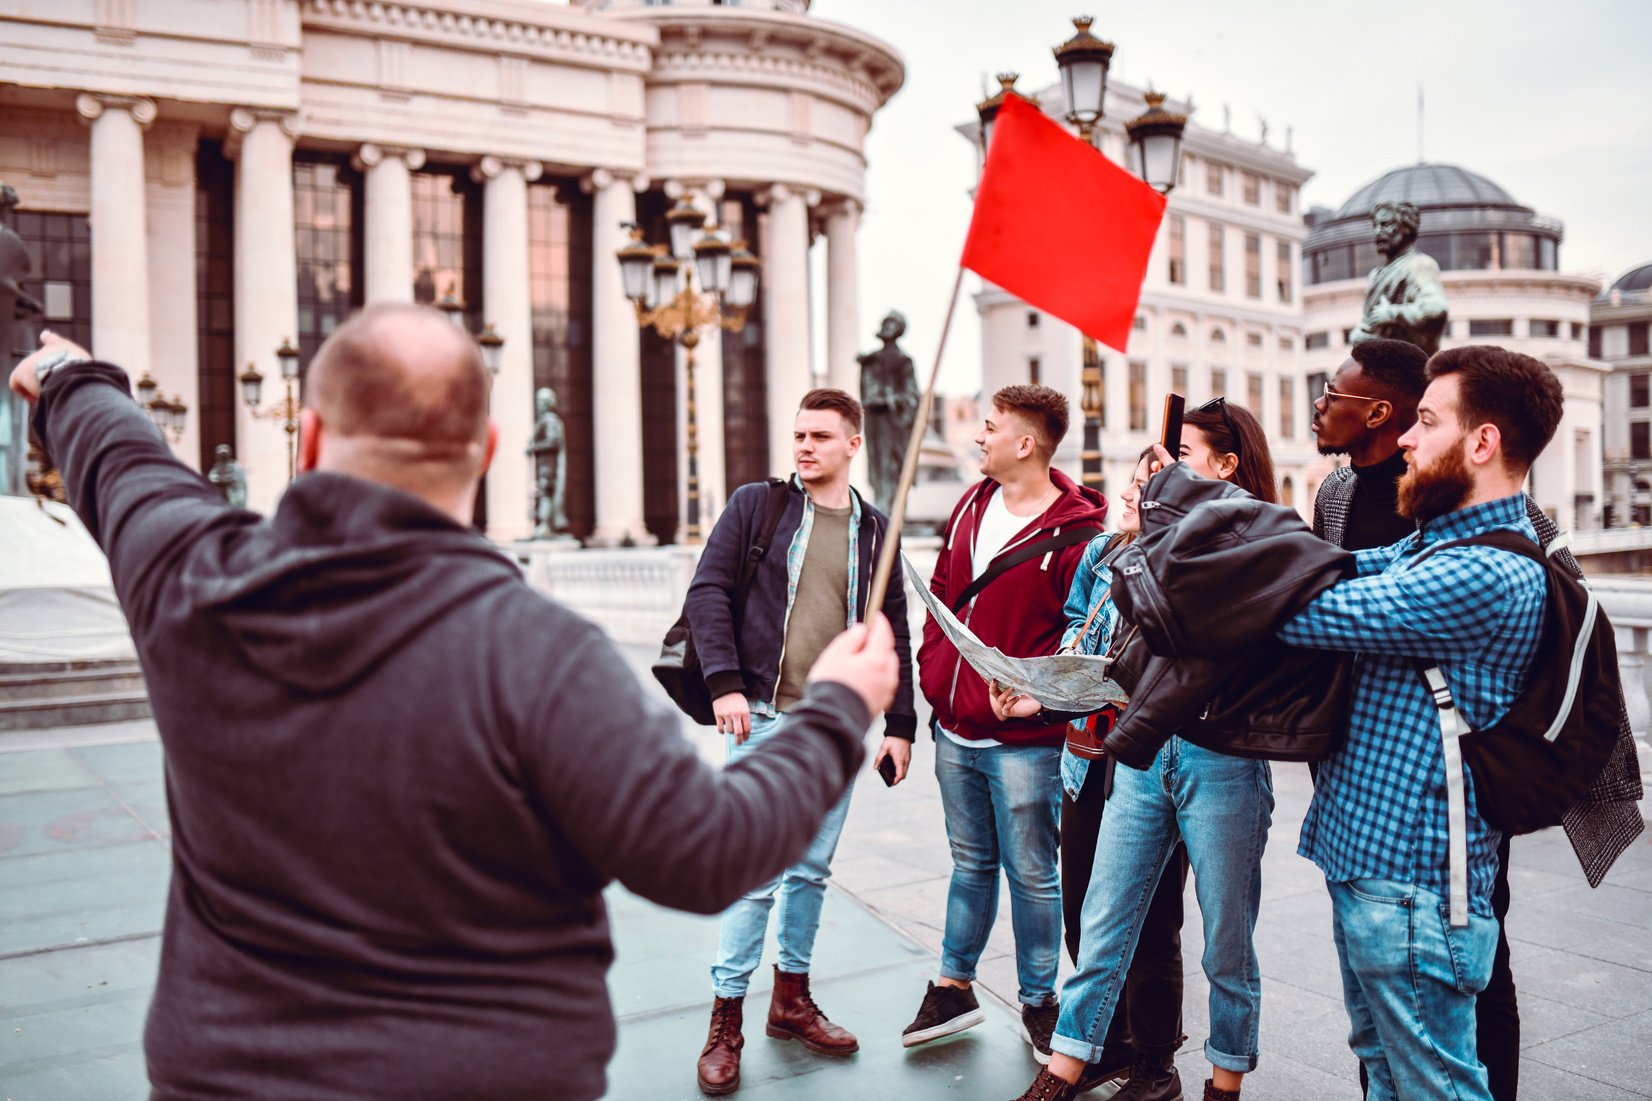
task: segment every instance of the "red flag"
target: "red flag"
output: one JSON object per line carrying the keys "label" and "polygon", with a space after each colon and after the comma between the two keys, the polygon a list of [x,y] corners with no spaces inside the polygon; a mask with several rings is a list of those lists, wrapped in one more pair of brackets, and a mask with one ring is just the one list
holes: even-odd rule
{"label": "red flag", "polygon": [[1046,117],[1039,108],[1015,96],[1008,96],[998,116],[980,182],[961,263],[994,284],[1121,352],[1125,351],[1150,253],[1167,203],[1163,196]]}

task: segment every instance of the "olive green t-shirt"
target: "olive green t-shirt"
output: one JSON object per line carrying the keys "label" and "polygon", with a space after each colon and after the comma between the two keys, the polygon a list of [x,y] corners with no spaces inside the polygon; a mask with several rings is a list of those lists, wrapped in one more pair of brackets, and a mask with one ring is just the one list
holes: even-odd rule
{"label": "olive green t-shirt", "polygon": [[802,700],[807,674],[826,645],[847,627],[848,541],[851,507],[828,508],[815,503],[813,523],[799,577],[796,595],[787,622],[782,663],[775,701],[776,709],[785,712]]}

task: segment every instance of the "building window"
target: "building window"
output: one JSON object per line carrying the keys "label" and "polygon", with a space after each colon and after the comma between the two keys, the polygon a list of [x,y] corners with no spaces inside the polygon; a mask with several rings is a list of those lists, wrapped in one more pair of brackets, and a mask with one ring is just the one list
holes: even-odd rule
{"label": "building window", "polygon": [[1352,340],[1353,329],[1350,327],[1341,330],[1341,343],[1345,345],[1351,344]]}
{"label": "building window", "polygon": [[1279,350],[1289,352],[1295,350],[1295,342],[1294,337],[1288,335],[1279,337],[1278,344]]}
{"label": "building window", "polygon": [[1516,233],[1504,233],[1503,238],[1501,265],[1504,269],[1537,269],[1537,239],[1530,234]]}
{"label": "building window", "polygon": [[1278,381],[1279,385],[1279,431],[1283,437],[1292,438],[1295,434],[1294,378],[1281,376]]}
{"label": "building window", "polygon": [[1533,319],[1530,323],[1530,336],[1535,337],[1556,337],[1560,336],[1561,323],[1555,320]]}
{"label": "building window", "polygon": [[1288,507],[1294,507],[1295,503],[1294,496],[1294,485],[1292,477],[1286,474],[1280,481],[1280,503]]}
{"label": "building window", "polygon": [[1041,359],[1035,355],[1027,359],[1029,382],[1033,385],[1041,385],[1042,381],[1041,376]]}
{"label": "building window", "polygon": [[1225,257],[1224,248],[1225,240],[1224,227],[1218,223],[1209,226],[1209,289],[1214,292],[1225,292]]}
{"label": "building window", "polygon": [[1146,381],[1147,365],[1140,361],[1131,361],[1128,366],[1129,429],[1133,431],[1144,431],[1147,426],[1147,386]]}
{"label": "building window", "polygon": [[1292,261],[1292,249],[1290,243],[1284,240],[1277,242],[1277,271],[1276,275],[1278,298],[1281,303],[1289,303],[1293,302],[1294,286],[1294,265]]}
{"label": "building window", "polygon": [[1136,331],[1145,331],[1148,327],[1147,319],[1145,315],[1138,314],[1133,318],[1132,328]]}
{"label": "building window", "polygon": [[1593,358],[1601,358],[1602,354],[1601,328],[1591,326],[1588,331],[1588,355]]}
{"label": "building window", "polygon": [[1583,340],[1585,336],[1585,327],[1582,323],[1572,322],[1570,327],[1571,339],[1575,341]]}
{"label": "building window", "polygon": [[553,389],[566,427],[566,510],[572,534],[584,537],[595,528],[595,503],[593,413],[591,243],[592,197],[582,194],[573,181],[540,180],[528,186],[528,245],[533,387]]}
{"label": "building window", "polygon": [[210,471],[218,444],[236,446],[236,407],[240,401],[235,360],[233,220],[234,164],[224,156],[219,142],[204,139],[197,145],[195,170],[197,397],[192,413],[198,430],[200,471]]}
{"label": "building window", "polygon": [[362,270],[362,178],[345,159],[304,154],[293,158],[293,190],[297,272],[298,336],[301,375],[307,374],[308,363],[324,341],[364,300],[359,274]]}
{"label": "building window", "polygon": [[1538,269],[1543,270],[1556,270],[1558,265],[1557,242],[1551,238],[1541,237],[1538,240]]}
{"label": "building window", "polygon": [[1629,375],[1630,407],[1635,408],[1646,408],[1652,403],[1649,399],[1649,391],[1652,391],[1652,377],[1645,372],[1637,372]]}
{"label": "building window", "polygon": [[1322,393],[1325,385],[1329,380],[1330,376],[1328,372],[1318,371],[1307,374],[1305,380],[1306,392],[1304,396],[1306,400],[1305,419],[1307,423],[1311,425],[1314,415],[1315,402]]}
{"label": "building window", "polygon": [[1219,326],[1212,328],[1209,339],[1210,343],[1215,344],[1225,344],[1228,340],[1224,329]]}
{"label": "building window", "polygon": [[1513,323],[1511,319],[1470,319],[1469,324],[1469,333],[1470,337],[1483,336],[1508,336],[1513,334]]}
{"label": "building window", "polygon": [[411,173],[413,233],[414,302],[430,304],[451,292],[465,302],[465,320],[470,332],[480,332],[483,295],[482,277],[481,188],[460,170],[437,168]]}
{"label": "building window", "polygon": [[1185,236],[1186,230],[1185,217],[1181,215],[1171,215],[1169,219],[1169,261],[1168,282],[1173,285],[1186,285],[1186,245]]}
{"label": "building window", "polygon": [[1026,327],[1029,329],[1036,329],[1040,327],[1040,322],[1041,314],[1037,311],[1028,311],[1026,318]]}
{"label": "building window", "polygon": [[1188,392],[1188,367],[1184,365],[1172,365],[1171,372],[1171,391],[1185,397]]}
{"label": "building window", "polygon": [[1631,447],[1631,458],[1638,460],[1652,459],[1652,423],[1644,421],[1637,421],[1630,424]]}
{"label": "building window", "polygon": [[1224,173],[1223,166],[1214,162],[1207,162],[1206,179],[1208,195],[1219,197],[1224,194]]}
{"label": "building window", "polygon": [[1189,334],[1187,327],[1184,323],[1178,321],[1173,324],[1171,331],[1172,338],[1184,339],[1188,338]]}
{"label": "building window", "polygon": [[1227,371],[1223,368],[1212,368],[1210,374],[1210,394],[1211,398],[1225,395],[1227,390]]}
{"label": "building window", "polygon": [[1644,321],[1628,324],[1628,354],[1632,356],[1643,356],[1648,355],[1649,343],[1649,323]]}
{"label": "building window", "polygon": [[[30,260],[30,274],[19,286],[47,308],[41,325],[97,354],[91,339],[92,269],[90,246],[91,226],[87,215],[17,210],[13,228],[22,239]],[[119,358],[120,349],[101,350],[113,358]],[[9,353],[11,349],[0,349],[0,353]]]}
{"label": "building window", "polygon": [[1246,338],[1248,346],[1261,348],[1264,344],[1264,334],[1260,331],[1253,330],[1247,331]]}
{"label": "building window", "polygon": [[1259,234],[1245,234],[1245,288],[1247,297],[1259,299],[1262,294],[1261,265],[1261,239]]}
{"label": "building window", "polygon": [[1260,206],[1260,177],[1254,173],[1248,172],[1242,172],[1242,190],[1243,200],[1247,205]]}
{"label": "building window", "polygon": [[1328,348],[1330,343],[1330,333],[1322,331],[1307,334],[1304,344],[1305,349],[1310,351]]}
{"label": "building window", "polygon": [[1260,372],[1247,372],[1246,381],[1246,389],[1247,407],[1260,422],[1262,415],[1264,379]]}
{"label": "building window", "polygon": [[1276,211],[1281,214],[1292,214],[1294,199],[1294,188],[1283,181],[1275,181]]}

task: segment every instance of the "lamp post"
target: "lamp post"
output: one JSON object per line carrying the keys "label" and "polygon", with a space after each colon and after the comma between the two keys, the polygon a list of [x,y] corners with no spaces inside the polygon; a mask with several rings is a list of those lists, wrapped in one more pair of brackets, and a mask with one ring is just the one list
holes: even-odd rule
{"label": "lamp post", "polygon": [[170,442],[175,444],[181,440],[187,420],[188,406],[176,395],[169,400],[159,394],[159,385],[146,371],[136,386],[137,399],[153,422]]}
{"label": "lamp post", "polygon": [[701,541],[701,499],[694,355],[702,330],[716,326],[733,333],[744,329],[746,312],[755,302],[760,261],[748,251],[743,241],[730,242],[713,229],[705,229],[706,215],[683,199],[666,215],[670,244],[649,246],[639,225],[626,223],[633,239],[617,252],[626,295],[634,302],[639,328],[652,328],[660,337],[680,344],[685,352],[687,501],[684,541],[691,544]]}
{"label": "lamp post", "polygon": [[[1052,50],[1060,73],[1067,109],[1066,119],[1086,144],[1095,145],[1097,124],[1103,119],[1108,77],[1115,46],[1091,34],[1092,17],[1074,17],[1075,34]],[[1180,143],[1188,116],[1163,109],[1164,95],[1149,91],[1146,111],[1125,124],[1131,146],[1131,166],[1146,183],[1166,195],[1174,188],[1180,161]],[[1103,382],[1098,342],[1086,334],[1082,336],[1081,404],[1084,415],[1083,448],[1081,456],[1083,484],[1100,490],[1102,482],[1100,438]],[[1017,74],[1001,74],[1001,92],[977,105],[983,154],[990,145],[993,122],[1007,95],[1020,95],[1013,89]]]}
{"label": "lamp post", "polygon": [[239,378],[244,402],[252,418],[274,420],[280,424],[286,434],[289,465],[288,477],[290,483],[296,474],[296,436],[299,424],[300,405],[298,380],[300,352],[289,339],[285,339],[275,353],[284,386],[283,399],[266,407],[261,406],[263,376],[251,362]]}

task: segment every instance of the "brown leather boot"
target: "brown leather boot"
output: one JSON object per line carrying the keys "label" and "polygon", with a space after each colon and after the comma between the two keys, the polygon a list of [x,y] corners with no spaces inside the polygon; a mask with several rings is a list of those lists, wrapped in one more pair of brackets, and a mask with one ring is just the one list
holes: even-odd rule
{"label": "brown leather boot", "polygon": [[704,1094],[715,1096],[731,1093],[738,1088],[741,1052],[743,1045],[743,998],[716,998],[712,1007],[707,1040],[697,1063],[698,1085]]}
{"label": "brown leather boot", "polygon": [[814,1001],[810,993],[808,973],[794,974],[783,972],[775,965],[775,982],[766,1030],[768,1036],[783,1039],[797,1039],[813,1052],[829,1055],[846,1055],[858,1051],[858,1042],[855,1036],[843,1028],[830,1022]]}

